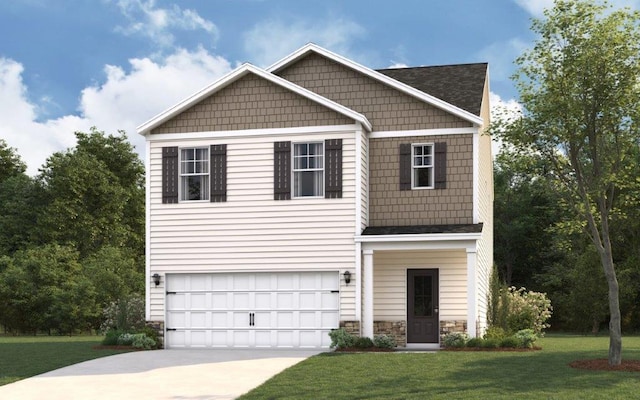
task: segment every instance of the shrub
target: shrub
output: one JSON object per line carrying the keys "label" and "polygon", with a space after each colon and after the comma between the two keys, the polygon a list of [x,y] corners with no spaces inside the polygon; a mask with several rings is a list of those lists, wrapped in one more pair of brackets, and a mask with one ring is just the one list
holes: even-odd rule
{"label": "shrub", "polygon": [[133,335],[132,345],[134,348],[141,349],[149,350],[156,347],[156,341],[142,333],[138,333]]}
{"label": "shrub", "polygon": [[544,293],[528,291],[524,288],[517,289],[514,287],[503,287],[497,290],[492,286],[489,321],[492,327],[500,327],[509,335],[524,329],[530,329],[539,335],[543,335],[543,330],[550,326],[547,322],[551,316],[552,312],[552,308],[551,303]]}
{"label": "shrub", "polygon": [[126,346],[130,346],[133,344],[134,336],[136,335],[129,333],[122,333],[118,338],[117,343],[119,345]]}
{"label": "shrub", "polygon": [[475,338],[468,339],[470,340],[466,343],[466,347],[475,348],[480,347],[484,347],[484,339],[483,339],[479,337],[475,337]]}
{"label": "shrub", "polygon": [[387,335],[383,334],[381,335],[376,335],[373,340],[374,346],[380,348],[387,349],[391,349],[396,347],[396,342],[394,337]]}
{"label": "shrub", "polygon": [[158,338],[158,333],[156,330],[149,326],[144,326],[138,333],[142,333],[153,340],[156,344],[156,346],[160,343],[159,336]]}
{"label": "shrub", "polygon": [[487,329],[484,336],[485,339],[496,339],[501,340],[508,336],[507,335],[503,328],[499,326],[492,326],[488,328]]}
{"label": "shrub", "polygon": [[532,329],[524,329],[519,331],[514,335],[514,336],[520,340],[522,344],[522,347],[527,348],[533,348],[534,344],[538,337]]}
{"label": "shrub", "polygon": [[125,332],[132,332],[143,329],[145,325],[145,306],[144,297],[137,295],[133,295],[113,302],[103,310],[103,322],[100,329],[105,332],[111,329],[116,329]]}
{"label": "shrub", "polygon": [[102,342],[102,345],[109,346],[113,346],[118,344],[118,339],[122,333],[121,331],[113,329],[111,329],[106,332],[105,337]]}
{"label": "shrub", "polygon": [[363,349],[370,348],[374,346],[373,340],[367,337],[357,337],[355,340],[354,347]]}
{"label": "shrub", "polygon": [[443,343],[445,347],[464,347],[469,340],[469,336],[465,333],[457,332],[452,332],[454,333],[449,333],[445,335],[443,339]]}
{"label": "shrub", "polygon": [[486,348],[496,348],[500,347],[501,343],[501,340],[497,339],[486,339],[484,340],[483,341],[483,347]]}
{"label": "shrub", "polygon": [[518,338],[514,336],[510,336],[505,338],[500,342],[500,347],[509,348],[515,348],[522,347],[522,341]]}
{"label": "shrub", "polygon": [[330,347],[339,349],[344,348],[354,347],[356,339],[356,337],[348,333],[343,327],[339,329],[333,330],[329,333],[331,339],[331,343]]}

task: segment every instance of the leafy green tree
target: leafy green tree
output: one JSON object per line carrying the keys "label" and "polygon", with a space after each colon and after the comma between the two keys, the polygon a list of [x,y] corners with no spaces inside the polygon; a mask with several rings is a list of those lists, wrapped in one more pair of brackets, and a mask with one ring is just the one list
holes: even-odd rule
{"label": "leafy green tree", "polygon": [[564,212],[558,200],[558,196],[552,187],[552,181],[547,178],[545,160],[532,155],[520,154],[504,149],[497,155],[494,165],[494,183],[495,187],[494,210],[494,257],[501,279],[508,286],[526,287],[536,289],[533,276],[543,268],[551,265],[562,257],[554,249],[553,233],[550,228],[554,226],[558,220],[564,218]]}
{"label": "leafy green tree", "polygon": [[623,195],[630,196],[629,202],[635,202],[638,183],[636,172],[638,161],[636,148],[640,139],[640,86],[637,81],[640,74],[640,14],[627,10],[612,10],[609,5],[577,0],[557,0],[553,8],[545,11],[545,18],[533,21],[532,30],[539,35],[534,47],[516,60],[519,68],[515,77],[524,111],[522,117],[496,133],[506,142],[523,151],[538,154],[548,160],[557,184],[561,185],[565,200],[581,218],[584,232],[590,238],[597,253],[607,282],[610,323],[609,364],[620,365],[622,357],[621,320],[619,288],[614,261],[611,232],[615,230],[616,215],[624,214],[625,210],[616,206],[617,197]]}
{"label": "leafy green tree", "polygon": [[125,248],[140,261],[144,252],[144,168],[122,131],[119,136],[107,135],[93,128],[89,134],[77,132],[78,145],[74,148],[62,153],[56,153],[49,158],[43,168],[39,178],[50,200],[40,220],[45,228],[45,242],[53,241],[62,244],[70,244],[78,249],[82,258],[88,257],[104,246],[111,246]]}
{"label": "leafy green tree", "polygon": [[35,180],[22,173],[9,177],[0,183],[0,255],[11,255],[16,251],[27,247],[36,241],[39,234],[38,216],[44,202],[42,189]]}
{"label": "leafy green tree", "polygon": [[53,244],[16,252],[12,260],[6,257],[0,262],[3,266],[0,276],[0,323],[10,330],[24,332],[36,332],[40,330],[68,334],[89,328],[100,312],[95,301],[95,288],[88,278],[82,273],[82,267],[78,260],[78,254],[74,249]]}
{"label": "leafy green tree", "polygon": [[23,174],[26,170],[26,164],[22,161],[14,148],[9,147],[5,140],[0,139],[0,182],[2,182],[8,178],[14,176]]}

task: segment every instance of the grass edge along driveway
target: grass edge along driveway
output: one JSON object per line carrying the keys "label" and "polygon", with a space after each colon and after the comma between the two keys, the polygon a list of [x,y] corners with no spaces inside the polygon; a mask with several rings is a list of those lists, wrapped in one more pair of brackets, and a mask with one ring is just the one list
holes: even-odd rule
{"label": "grass edge along driveway", "polygon": [[[441,351],[433,353],[410,352],[404,353],[324,353],[306,360],[284,371],[242,397],[241,400],[260,399],[318,399],[322,398],[341,399],[513,399],[600,399],[604,398],[617,399],[637,398],[640,391],[640,372],[608,372],[577,370],[567,366],[571,361],[587,358],[607,358],[609,337],[592,337],[563,335],[543,337],[538,343],[544,350],[531,352],[453,352]],[[623,337],[623,358],[640,360],[640,337]]]}
{"label": "grass edge along driveway", "polygon": [[109,350],[103,349],[97,350],[92,348],[102,342],[103,336],[20,336],[16,337],[8,336],[0,336],[0,386],[56,369],[81,362],[123,352],[123,350]]}

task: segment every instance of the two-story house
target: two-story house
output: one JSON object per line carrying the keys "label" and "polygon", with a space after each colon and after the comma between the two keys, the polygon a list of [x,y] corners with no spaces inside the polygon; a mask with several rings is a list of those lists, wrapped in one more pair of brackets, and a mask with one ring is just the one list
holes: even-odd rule
{"label": "two-story house", "polygon": [[224,347],[325,348],[331,343],[327,332],[340,326],[368,338],[380,333],[395,335],[400,346],[437,347],[443,332],[464,331],[475,337],[486,328],[487,290],[492,261],[492,208],[493,194],[491,140],[485,133],[489,120],[487,64],[474,64],[394,69],[375,71],[310,43],[264,71],[247,63],[137,128],[146,138],[146,220],[146,317],[163,332],[166,348]]}

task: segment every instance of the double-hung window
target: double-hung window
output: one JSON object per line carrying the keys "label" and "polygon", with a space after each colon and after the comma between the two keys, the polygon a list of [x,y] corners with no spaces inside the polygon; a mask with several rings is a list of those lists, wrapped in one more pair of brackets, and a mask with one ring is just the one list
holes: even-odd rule
{"label": "double-hung window", "polygon": [[324,142],[318,142],[316,143],[294,143],[293,162],[293,197],[320,197],[324,196]]}
{"label": "double-hung window", "polygon": [[180,201],[186,201],[209,200],[209,149],[205,147],[201,148],[181,148],[180,153]]}
{"label": "double-hung window", "polygon": [[434,188],[434,144],[414,144],[412,147],[412,188]]}

